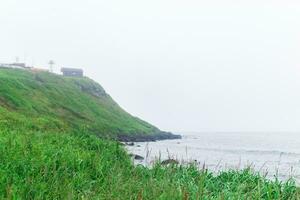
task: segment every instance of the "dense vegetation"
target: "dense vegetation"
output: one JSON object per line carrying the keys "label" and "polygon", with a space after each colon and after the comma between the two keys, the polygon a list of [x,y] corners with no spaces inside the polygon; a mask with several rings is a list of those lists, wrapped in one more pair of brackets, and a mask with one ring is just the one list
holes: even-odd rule
{"label": "dense vegetation", "polygon": [[[118,134],[155,134],[160,132],[157,128],[137,118],[130,115],[118,106],[99,84],[87,78],[78,78],[64,77],[44,72],[34,73],[29,71],[13,69],[6,69],[0,68],[0,116],[1,114],[0,123],[9,123],[17,120],[22,127],[34,126],[29,129],[42,130],[64,130],[85,129],[95,134],[102,136],[110,136]],[[34,122],[28,124],[28,119]]]}
{"label": "dense vegetation", "polygon": [[158,164],[151,169],[140,166],[134,167],[131,163],[123,148],[118,143],[100,140],[94,136],[80,133],[57,133],[25,132],[17,131],[0,131],[0,198],[17,199],[274,199],[298,199],[296,188],[292,182],[288,183],[272,182],[252,173],[248,170],[223,172],[216,176],[206,170],[199,170],[193,166],[186,167],[174,166],[163,167]]}
{"label": "dense vegetation", "polygon": [[[122,118],[116,118],[112,112],[124,112],[107,96],[106,102],[110,101],[109,108],[97,108],[106,101],[88,93],[84,94],[72,84],[78,80],[68,78],[64,78],[42,73],[37,75],[44,80],[40,85],[35,83],[32,78],[36,79],[36,74],[14,70],[0,70],[0,94],[1,100],[0,115],[0,199],[152,199],[290,199],[298,199],[299,194],[293,181],[282,183],[277,180],[270,181],[248,170],[222,172],[216,175],[206,170],[199,170],[196,166],[190,165],[185,167],[177,165],[162,166],[158,163],[149,169],[142,166],[134,166],[129,157],[120,143],[100,138],[94,135],[93,128],[104,129],[100,132],[114,134],[119,130],[125,131],[142,129],[146,132],[155,129],[146,123],[123,113]],[[101,122],[96,113],[88,110],[87,106],[93,106],[97,109],[107,112],[100,117],[105,119],[109,122],[94,126],[93,122]],[[95,98],[85,107],[80,95],[86,100],[91,97]],[[59,106],[65,106],[73,111],[59,110]],[[51,82],[52,78],[60,79],[59,83]],[[94,82],[84,79],[85,84],[94,84]],[[130,125],[122,127],[126,120]],[[109,119],[113,120],[114,124],[110,126]],[[81,105],[79,110],[75,110],[79,107],[73,105]],[[84,123],[86,127],[76,123]],[[35,88],[34,92],[29,89]],[[58,103],[63,100],[63,104]]]}

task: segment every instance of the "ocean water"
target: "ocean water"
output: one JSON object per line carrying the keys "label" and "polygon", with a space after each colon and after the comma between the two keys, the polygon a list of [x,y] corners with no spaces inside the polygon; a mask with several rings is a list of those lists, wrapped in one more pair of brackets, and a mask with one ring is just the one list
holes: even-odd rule
{"label": "ocean water", "polygon": [[215,172],[232,169],[241,169],[249,167],[271,179],[276,176],[281,180],[287,180],[290,178],[294,178],[299,186],[300,182],[300,133],[282,132],[272,133],[274,132],[257,132],[253,133],[249,132],[218,132],[216,133],[209,132],[205,133],[179,133],[184,137],[180,140],[168,140],[155,142],[137,143],[133,146],[126,146],[129,152],[143,156],[145,159],[142,161],[134,161],[138,164],[151,166],[154,160],[160,159],[161,160],[172,158],[178,160],[182,163],[194,162],[201,168],[205,167]]}

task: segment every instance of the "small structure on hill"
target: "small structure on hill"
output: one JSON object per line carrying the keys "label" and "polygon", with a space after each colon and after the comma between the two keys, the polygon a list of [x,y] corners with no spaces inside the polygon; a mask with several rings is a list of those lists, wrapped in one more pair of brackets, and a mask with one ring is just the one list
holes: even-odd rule
{"label": "small structure on hill", "polygon": [[27,68],[26,64],[24,63],[11,63],[10,66],[16,68]]}
{"label": "small structure on hill", "polygon": [[23,69],[28,69],[29,67],[25,65],[27,64],[23,63],[20,63],[14,62],[16,63],[2,63],[1,62],[0,67],[4,68],[8,68]]}
{"label": "small structure on hill", "polygon": [[61,68],[61,72],[62,72],[64,76],[77,77],[83,77],[83,71],[82,69],[72,68]]}

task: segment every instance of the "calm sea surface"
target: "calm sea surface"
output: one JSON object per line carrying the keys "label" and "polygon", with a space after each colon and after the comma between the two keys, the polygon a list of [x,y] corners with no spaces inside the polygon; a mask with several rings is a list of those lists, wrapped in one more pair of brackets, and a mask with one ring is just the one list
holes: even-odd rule
{"label": "calm sea surface", "polygon": [[192,162],[196,162],[201,167],[205,167],[215,172],[222,170],[235,169],[242,169],[249,166],[262,174],[267,174],[268,179],[276,176],[282,180],[286,180],[292,177],[296,180],[297,184],[300,184],[300,133],[255,133],[245,132],[241,133],[237,132],[231,133],[226,133],[181,133],[184,139],[178,140],[171,140],[143,143],[137,143],[133,146],[127,146],[129,152],[143,156],[145,159],[144,161],[135,161],[145,165],[151,165],[155,159],[159,158],[162,160],[170,158],[177,159],[183,163]]}

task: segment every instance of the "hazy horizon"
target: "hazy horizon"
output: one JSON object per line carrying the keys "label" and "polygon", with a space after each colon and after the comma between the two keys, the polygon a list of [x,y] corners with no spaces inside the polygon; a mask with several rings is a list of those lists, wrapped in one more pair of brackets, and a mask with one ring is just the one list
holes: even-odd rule
{"label": "hazy horizon", "polygon": [[76,67],[85,69],[85,74],[100,83],[116,102],[128,112],[149,122],[164,130],[186,132],[227,132],[231,131],[264,132],[300,131],[300,2],[293,0],[289,1],[269,0],[262,2],[257,0],[251,1],[215,0],[211,1],[181,0],[126,1],[117,0],[107,1],[89,0],[85,1],[57,0],[48,1],[28,0],[2,0],[0,4],[0,21],[1,25],[0,40],[1,47],[0,62],[13,62],[17,56],[28,64],[38,67],[46,67],[49,60],[53,59],[57,65],[55,69],[58,73],[60,67]]}

